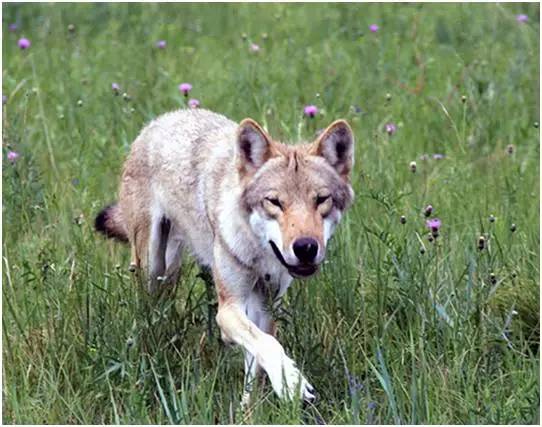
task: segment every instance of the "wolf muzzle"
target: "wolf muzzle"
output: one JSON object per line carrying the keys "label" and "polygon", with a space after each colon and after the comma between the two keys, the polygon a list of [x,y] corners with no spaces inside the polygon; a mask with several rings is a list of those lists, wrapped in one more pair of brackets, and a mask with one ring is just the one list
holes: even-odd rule
{"label": "wolf muzzle", "polygon": [[276,257],[292,276],[302,278],[306,278],[316,273],[318,269],[318,265],[311,264],[299,265],[291,265],[286,262],[281,252],[276,245],[271,239],[269,242],[272,249]]}

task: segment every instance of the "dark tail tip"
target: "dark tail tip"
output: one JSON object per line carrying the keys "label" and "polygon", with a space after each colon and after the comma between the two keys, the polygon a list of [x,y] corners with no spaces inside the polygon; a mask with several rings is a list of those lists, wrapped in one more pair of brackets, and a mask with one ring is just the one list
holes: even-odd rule
{"label": "dark tail tip", "polygon": [[96,231],[97,231],[103,234],[107,237],[116,239],[122,242],[128,242],[128,239],[122,224],[119,220],[118,204],[111,204],[103,209],[96,217],[94,224]]}
{"label": "dark tail tip", "polygon": [[108,211],[111,207],[112,206],[107,206],[96,216],[94,225],[96,230],[97,231],[101,233],[106,234],[107,232],[106,224],[107,220]]}

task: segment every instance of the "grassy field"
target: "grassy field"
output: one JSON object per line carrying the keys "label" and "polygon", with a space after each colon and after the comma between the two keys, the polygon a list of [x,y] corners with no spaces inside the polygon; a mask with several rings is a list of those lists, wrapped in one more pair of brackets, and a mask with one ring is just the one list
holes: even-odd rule
{"label": "grassy field", "polygon": [[[3,234],[2,246],[3,423],[539,423],[539,4],[311,5],[3,4],[2,126]],[[184,260],[185,272],[173,298],[152,301],[128,271],[129,249],[94,234],[92,220],[101,207],[115,199],[123,159],[139,130],[156,115],[185,106],[187,100],[177,88],[184,81],[194,85],[190,95],[204,107],[238,120],[249,116],[264,124],[273,136],[292,142],[314,138],[315,132],[339,117],[348,119],[356,133],[355,202],[333,240],[325,267],[319,277],[292,285],[279,318],[279,339],[319,393],[319,401],[311,406],[279,402],[268,383],[259,388],[252,411],[242,412],[239,405],[242,388],[242,352],[222,345],[214,319],[215,295],[209,296],[192,259]],[[430,242],[426,219],[440,218],[439,236]],[[313,103],[320,111],[313,119],[303,115],[303,107]],[[429,218],[423,212],[428,204],[434,208]]]}

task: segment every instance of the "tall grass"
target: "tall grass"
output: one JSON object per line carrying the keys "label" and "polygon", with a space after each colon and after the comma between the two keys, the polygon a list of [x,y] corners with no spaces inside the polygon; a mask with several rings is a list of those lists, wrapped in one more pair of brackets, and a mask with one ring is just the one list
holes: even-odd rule
{"label": "tall grass", "polygon": [[[3,4],[3,12],[3,146],[3,320],[3,422],[8,423],[434,423],[539,423],[539,128],[539,4],[392,5],[344,4],[325,5],[247,4],[214,5],[130,4]],[[278,401],[267,382],[258,387],[253,409],[242,412],[242,351],[222,345],[212,314],[217,300],[208,296],[194,261],[187,256],[175,295],[153,301],[128,271],[129,250],[95,235],[91,221],[99,208],[114,199],[121,167],[130,145],[142,126],[158,114],[183,106],[186,101],[176,88],[183,80],[193,84],[192,95],[204,106],[238,120],[249,116],[265,124],[273,136],[288,141],[313,138],[315,132],[340,116],[350,120],[357,138],[354,183],[357,198],[333,240],[323,272],[316,278],[291,286],[279,317],[279,338],[318,392],[318,403],[308,406]],[[430,203],[442,224],[438,238],[430,243],[423,210]],[[321,112],[313,121],[301,115],[305,104],[316,104]],[[23,52],[16,43],[24,35],[33,45]],[[5,159],[9,150],[21,154],[14,163]],[[385,133],[386,122],[396,124],[395,134]],[[527,24],[515,20],[518,13],[528,14]],[[110,88],[114,81],[122,87],[117,97]],[[159,39],[168,41],[165,50],[154,47]],[[260,45],[259,53],[250,53],[250,42]],[[486,240],[483,250],[477,248],[480,235]],[[15,21],[19,28],[11,33],[7,26]],[[368,26],[377,23],[380,29],[372,34]],[[417,161],[415,174],[408,166]]]}

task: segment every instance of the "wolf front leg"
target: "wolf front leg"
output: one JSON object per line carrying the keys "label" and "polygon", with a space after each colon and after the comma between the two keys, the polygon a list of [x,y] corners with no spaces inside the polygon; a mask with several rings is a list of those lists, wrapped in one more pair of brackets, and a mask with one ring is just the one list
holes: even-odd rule
{"label": "wolf front leg", "polygon": [[[246,304],[246,313],[249,320],[256,324],[257,327],[265,333],[275,336],[275,323],[272,318],[271,307],[266,307],[266,294],[262,292],[260,287],[256,286],[249,294]],[[255,358],[252,354],[245,350],[245,358],[244,362],[245,366],[244,389],[241,405],[246,408],[250,406],[251,402],[251,396],[255,382],[260,376],[261,369]]]}
{"label": "wolf front leg", "polygon": [[229,292],[224,281],[215,269],[213,274],[218,293],[219,305],[216,320],[221,331],[223,340],[235,343],[243,347],[245,351],[253,356],[257,364],[265,370],[269,377],[274,390],[281,398],[293,399],[297,397],[310,402],[315,399],[313,388],[298,370],[293,360],[286,356],[285,351],[275,337],[262,331],[255,323],[249,320],[246,314],[246,297],[241,297],[239,292]]}

